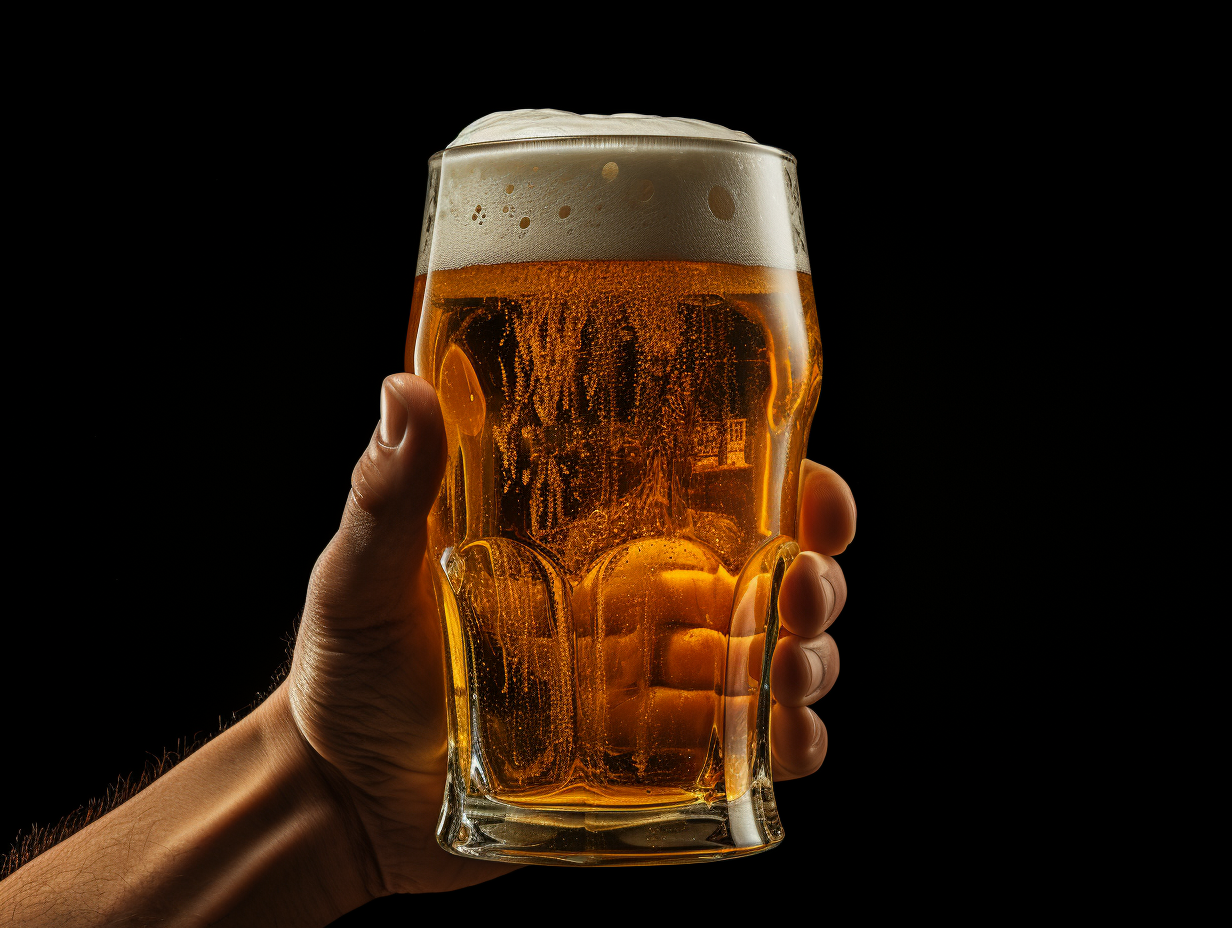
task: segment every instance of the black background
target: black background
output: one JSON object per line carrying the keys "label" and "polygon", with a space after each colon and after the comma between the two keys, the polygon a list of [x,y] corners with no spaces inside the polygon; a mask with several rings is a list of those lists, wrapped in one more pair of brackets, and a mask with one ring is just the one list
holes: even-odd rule
{"label": "black background", "polygon": [[20,184],[36,205],[22,246],[25,326],[11,338],[10,413],[9,461],[17,464],[7,584],[26,604],[11,612],[5,657],[7,777],[0,836],[52,822],[182,739],[207,734],[266,687],[282,660],[313,562],[338,525],[352,467],[376,425],[381,378],[402,368],[428,157],[481,114],[524,106],[687,115],[734,127],[797,155],[826,365],[809,453],[847,478],[859,506],[859,534],[840,562],[849,579],[850,602],[832,631],[843,653],[842,680],[817,707],[830,732],[829,756],[818,775],[776,787],[787,840],[768,855],[701,867],[577,871],[534,867],[444,899],[384,899],[342,920],[348,926],[408,917],[428,904],[479,911],[494,900],[577,893],[598,899],[721,885],[753,894],[797,880],[806,900],[888,906],[918,892],[920,874],[945,871],[934,847],[962,829],[953,788],[981,776],[958,745],[939,682],[953,658],[931,632],[954,600],[941,594],[950,484],[965,477],[944,454],[955,415],[943,383],[964,294],[954,271],[978,246],[952,230],[956,215],[980,209],[964,180],[978,156],[981,103],[939,100],[911,69],[878,59],[850,70],[681,69],[636,79],[626,74],[562,79],[545,63],[515,82],[424,84],[420,66],[311,57],[293,61],[222,58],[202,64],[113,62],[63,94]]}

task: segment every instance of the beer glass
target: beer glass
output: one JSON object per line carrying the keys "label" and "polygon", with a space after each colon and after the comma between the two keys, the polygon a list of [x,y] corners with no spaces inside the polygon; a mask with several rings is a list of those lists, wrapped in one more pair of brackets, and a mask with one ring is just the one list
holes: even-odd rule
{"label": "beer glass", "polygon": [[821,350],[793,156],[734,132],[693,120],[576,116],[549,110],[487,116],[431,160],[406,359],[438,392],[448,443],[447,471],[429,519],[429,555],[444,626],[448,711],[448,779],[437,840],[454,854],[522,863],[629,864],[687,862],[756,853],[782,840],[769,757],[770,661],[778,630],[778,584],[795,554],[798,475],[820,386]]}

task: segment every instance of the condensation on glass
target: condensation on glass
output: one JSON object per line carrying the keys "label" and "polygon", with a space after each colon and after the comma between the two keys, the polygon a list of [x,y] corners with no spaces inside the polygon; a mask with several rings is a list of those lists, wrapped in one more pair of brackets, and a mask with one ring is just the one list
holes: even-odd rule
{"label": "condensation on glass", "polygon": [[440,398],[449,447],[447,472],[430,518],[430,553],[446,639],[449,716],[448,781],[437,840],[454,854],[522,862],[632,864],[712,859],[766,850],[783,837],[770,776],[768,669],[777,630],[777,585],[793,557],[798,474],[820,385],[821,349],[793,157],[727,129],[696,121],[634,116],[582,117],[555,111],[520,111],[481,119],[431,161],[407,351],[407,367],[432,382]]}

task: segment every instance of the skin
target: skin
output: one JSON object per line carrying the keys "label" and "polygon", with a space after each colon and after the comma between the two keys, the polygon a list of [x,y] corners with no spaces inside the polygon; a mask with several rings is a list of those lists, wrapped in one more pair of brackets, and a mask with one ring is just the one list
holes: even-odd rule
{"label": "skin", "polygon": [[[290,673],[274,694],[251,714],[124,804],[0,882],[0,920],[31,926],[101,925],[114,923],[323,925],[371,899],[388,893],[438,892],[467,886],[507,873],[513,866],[456,857],[437,846],[435,831],[445,784],[446,728],[441,630],[426,560],[426,518],[444,473],[446,447],[440,411],[433,388],[413,374],[396,374],[382,384],[380,421],[356,467],[340,528],[313,568]],[[827,750],[826,728],[809,706],[832,689],[839,672],[838,648],[826,630],[844,608],[847,587],[835,558],[855,536],[856,510],[851,491],[835,472],[808,460],[802,466],[799,520],[802,553],[785,574],[780,593],[781,632],[771,665],[773,770],[776,781],[808,775],[820,767]]]}

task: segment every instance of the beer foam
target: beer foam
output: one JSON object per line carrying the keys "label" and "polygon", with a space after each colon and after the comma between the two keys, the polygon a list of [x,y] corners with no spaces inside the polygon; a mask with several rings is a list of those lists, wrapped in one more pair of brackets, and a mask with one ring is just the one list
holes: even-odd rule
{"label": "beer foam", "polygon": [[448,147],[429,160],[429,179],[416,273],[478,265],[570,260],[675,260],[773,267],[810,273],[795,160],[788,152],[758,144],[747,134],[699,120],[631,114],[580,115],[557,110],[520,110],[490,114],[468,125]]}
{"label": "beer foam", "polygon": [[608,115],[580,114],[552,109],[521,109],[491,113],[471,123],[449,144],[448,148],[477,143],[531,139],[598,136],[651,136],[689,138],[702,138],[755,143],[754,139],[746,133],[697,119],[624,113]]}

